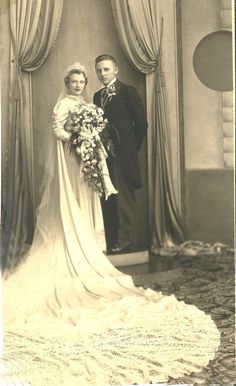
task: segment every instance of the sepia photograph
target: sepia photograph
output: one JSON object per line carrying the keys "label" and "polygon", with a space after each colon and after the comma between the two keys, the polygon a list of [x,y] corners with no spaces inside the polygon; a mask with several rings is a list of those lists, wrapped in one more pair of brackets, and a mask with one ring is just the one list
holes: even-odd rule
{"label": "sepia photograph", "polygon": [[1,96],[1,230],[0,329],[0,386],[120,386],[143,385],[235,385],[235,251],[234,246],[235,128],[235,2],[231,0],[0,0]]}

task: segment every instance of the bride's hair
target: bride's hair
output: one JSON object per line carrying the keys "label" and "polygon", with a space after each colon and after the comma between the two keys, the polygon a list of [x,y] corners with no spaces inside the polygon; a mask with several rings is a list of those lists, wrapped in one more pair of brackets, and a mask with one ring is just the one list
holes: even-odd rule
{"label": "bride's hair", "polygon": [[67,67],[67,68],[64,74],[64,82],[66,86],[68,85],[69,81],[71,75],[75,73],[78,74],[83,74],[85,79],[85,85],[87,85],[88,81],[88,77],[86,67],[79,63],[80,62],[75,62],[75,63]]}

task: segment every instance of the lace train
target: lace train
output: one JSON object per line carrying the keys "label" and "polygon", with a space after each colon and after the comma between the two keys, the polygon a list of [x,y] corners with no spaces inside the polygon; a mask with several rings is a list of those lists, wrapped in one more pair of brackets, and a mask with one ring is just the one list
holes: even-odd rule
{"label": "lace train", "polygon": [[12,382],[18,380],[28,382],[33,386],[76,385],[80,384],[85,386],[90,385],[102,386],[109,385],[122,385],[135,383],[158,383],[168,381],[169,377],[178,378],[190,373],[199,371],[212,360],[219,344],[219,333],[215,325],[210,317],[193,305],[187,305],[183,302],[178,302],[174,296],[164,296],[151,290],[146,290],[139,288],[136,293],[112,301],[102,298],[92,305],[83,307],[82,313],[80,309],[72,309],[61,310],[56,319],[53,316],[46,318],[37,314],[32,314],[23,320],[17,322],[6,332],[5,341],[5,355],[3,359],[5,379]]}

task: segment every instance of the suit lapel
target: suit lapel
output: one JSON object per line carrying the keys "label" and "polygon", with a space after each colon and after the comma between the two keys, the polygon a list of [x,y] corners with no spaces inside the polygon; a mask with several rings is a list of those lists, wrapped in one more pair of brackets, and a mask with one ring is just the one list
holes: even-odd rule
{"label": "suit lapel", "polygon": [[[116,93],[116,95],[112,96],[107,102],[105,106],[102,108],[104,108],[112,104],[113,98],[120,94],[120,91],[122,91],[122,88],[123,84],[117,79],[115,83],[114,82]],[[96,97],[95,99],[97,103],[95,103],[101,107],[102,107],[102,89],[97,92]]]}
{"label": "suit lapel", "polygon": [[[120,88],[121,84],[119,80],[117,79],[113,84],[115,88],[115,95],[108,96],[105,100],[104,107],[110,105],[112,102],[114,97],[114,100],[118,95],[120,91]],[[102,90],[100,92],[100,97],[102,103],[102,98],[101,94]]]}
{"label": "suit lapel", "polygon": [[108,90],[109,89],[105,88],[101,90],[101,104],[102,108],[105,108],[106,105],[109,101],[109,95]]}

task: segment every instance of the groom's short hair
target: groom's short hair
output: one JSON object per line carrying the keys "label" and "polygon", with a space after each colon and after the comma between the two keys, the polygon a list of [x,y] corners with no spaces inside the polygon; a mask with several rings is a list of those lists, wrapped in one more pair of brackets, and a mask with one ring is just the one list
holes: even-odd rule
{"label": "groom's short hair", "polygon": [[115,58],[111,55],[107,54],[105,54],[98,56],[95,60],[95,65],[99,62],[103,61],[104,60],[109,60],[113,62],[115,66],[116,65],[117,67],[117,63]]}

